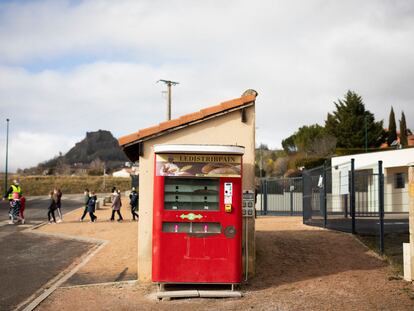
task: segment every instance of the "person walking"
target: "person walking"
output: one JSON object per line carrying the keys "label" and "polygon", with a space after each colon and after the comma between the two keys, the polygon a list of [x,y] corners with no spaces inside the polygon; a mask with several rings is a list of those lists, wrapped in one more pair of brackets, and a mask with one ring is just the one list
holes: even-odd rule
{"label": "person walking", "polygon": [[25,211],[26,203],[26,198],[23,196],[21,196],[20,199],[20,213],[21,223],[24,224],[25,224],[24,209]]}
{"label": "person walking", "polygon": [[[53,198],[54,193],[52,190],[49,194],[49,199],[48,214],[48,218],[49,224],[56,223],[55,213],[56,207],[56,203],[54,197]],[[52,219],[53,217],[53,221],[52,223]]]}
{"label": "person walking", "polygon": [[55,187],[54,192],[54,196],[56,204],[56,210],[59,217],[58,223],[63,221],[63,216],[61,210],[61,203],[62,193],[60,189],[58,188],[56,189]]}
{"label": "person walking", "polygon": [[82,215],[80,219],[81,223],[83,221],[88,211],[89,194],[89,189],[86,188],[84,191],[84,210]]}
{"label": "person walking", "polygon": [[9,202],[10,206],[9,215],[10,221],[9,219],[9,224],[13,224],[17,222],[19,220],[20,206],[20,202],[19,193],[17,192],[13,192],[11,199]]}
{"label": "person walking", "polygon": [[138,210],[138,200],[139,198],[138,193],[135,188],[136,187],[133,187],[129,196],[130,200],[131,213],[134,221],[139,219],[139,216],[136,211]]}
{"label": "person walking", "polygon": [[119,190],[115,190],[112,195],[112,214],[110,220],[110,221],[114,221],[115,215],[115,211],[118,215],[118,221],[122,221],[123,219],[122,214],[121,216],[120,210],[122,205],[120,192]]}
{"label": "person walking", "polygon": [[96,214],[95,216],[94,214],[97,200],[97,196],[96,196],[94,191],[91,191],[89,199],[87,205],[87,210],[90,216],[91,222],[95,222],[97,218]]}
{"label": "person walking", "polygon": [[4,196],[3,199],[8,199],[9,201],[13,200],[13,193],[15,193],[15,192],[19,194],[19,198],[22,194],[22,192],[19,181],[16,179],[14,179],[12,184],[7,191]]}

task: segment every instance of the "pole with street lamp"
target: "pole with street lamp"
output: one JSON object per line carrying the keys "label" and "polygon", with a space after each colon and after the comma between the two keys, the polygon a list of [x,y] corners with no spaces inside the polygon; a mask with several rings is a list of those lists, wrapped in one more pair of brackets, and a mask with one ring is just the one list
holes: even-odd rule
{"label": "pole with street lamp", "polygon": [[8,189],[8,147],[9,129],[9,123],[10,119],[8,117],[6,120],[7,124],[6,135],[6,150],[5,167],[5,178],[4,185],[5,185],[4,189],[4,193],[6,194]]}
{"label": "pole with street lamp", "polygon": [[364,121],[365,129],[365,152],[369,151],[368,150],[368,142],[367,127],[367,114],[365,113]]}

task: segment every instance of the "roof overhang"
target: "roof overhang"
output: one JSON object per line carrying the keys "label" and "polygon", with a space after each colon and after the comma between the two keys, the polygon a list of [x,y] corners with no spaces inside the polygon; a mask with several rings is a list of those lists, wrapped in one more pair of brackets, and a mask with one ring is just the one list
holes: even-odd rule
{"label": "roof overhang", "polygon": [[153,139],[157,137],[161,136],[180,130],[189,126],[197,124],[217,117],[223,115],[239,110],[247,108],[252,106],[256,103],[252,102],[251,102],[244,105],[215,114],[207,117],[190,122],[187,123],[182,125],[167,129],[163,131],[158,132],[152,135],[149,135],[140,139],[135,140],[122,146],[124,148],[137,144]]}
{"label": "roof overhang", "polygon": [[[137,134],[133,134],[123,137],[131,142],[126,142],[122,143],[120,138],[120,143],[121,147],[128,158],[132,161],[138,161],[139,157],[143,155],[144,142],[161,136],[166,135],[185,128],[194,125],[198,124],[217,117],[231,113],[235,111],[242,111],[247,108],[251,107],[255,105],[255,97],[250,97],[252,98],[248,102],[238,106],[207,116],[203,118],[197,119],[193,121],[163,130],[147,136],[137,139],[132,138]],[[130,135],[132,139],[129,139]]]}

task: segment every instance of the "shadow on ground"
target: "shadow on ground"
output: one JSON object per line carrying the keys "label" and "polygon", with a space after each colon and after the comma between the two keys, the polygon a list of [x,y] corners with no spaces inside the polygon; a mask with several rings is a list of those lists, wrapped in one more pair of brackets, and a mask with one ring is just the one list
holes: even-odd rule
{"label": "shadow on ground", "polygon": [[[61,286],[65,287],[94,284],[103,283],[115,282],[126,281],[137,280],[137,273],[128,273],[128,268],[126,268],[116,276],[110,273],[106,274],[100,274],[98,275],[94,273],[83,272],[79,272],[74,275],[67,281]],[[105,270],[105,267],[102,267],[102,270]]]}

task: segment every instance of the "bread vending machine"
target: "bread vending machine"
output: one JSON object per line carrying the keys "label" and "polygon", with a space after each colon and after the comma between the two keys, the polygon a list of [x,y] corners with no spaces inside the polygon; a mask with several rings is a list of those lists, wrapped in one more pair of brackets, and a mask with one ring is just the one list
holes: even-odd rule
{"label": "bread vending machine", "polygon": [[154,150],[155,155],[153,222],[152,278],[153,282],[162,283],[199,283],[232,284],[240,283],[242,279],[242,159],[244,148],[239,146],[205,145],[155,145]]}

